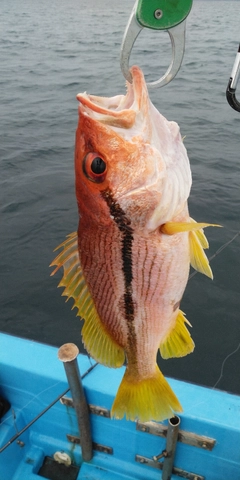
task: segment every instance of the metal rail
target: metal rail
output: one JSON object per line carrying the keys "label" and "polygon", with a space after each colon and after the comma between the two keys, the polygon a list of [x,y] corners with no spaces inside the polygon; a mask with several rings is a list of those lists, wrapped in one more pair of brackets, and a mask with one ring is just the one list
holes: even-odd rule
{"label": "metal rail", "polygon": [[77,417],[78,424],[81,441],[82,456],[84,461],[90,461],[93,455],[92,442],[90,423],[89,410],[80,376],[77,360],[77,357],[79,353],[78,347],[72,343],[67,343],[60,347],[58,354],[58,358],[63,362],[68,381],[73,399],[73,403]]}

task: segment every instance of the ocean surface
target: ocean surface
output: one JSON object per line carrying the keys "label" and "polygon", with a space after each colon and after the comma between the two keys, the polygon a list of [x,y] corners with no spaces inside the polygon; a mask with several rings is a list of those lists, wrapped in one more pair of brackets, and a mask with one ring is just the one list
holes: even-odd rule
{"label": "ocean surface", "polygon": [[[76,94],[86,90],[90,93],[107,96],[125,93],[125,81],[120,70],[119,53],[125,26],[134,2],[130,0],[51,0],[24,0],[0,0],[0,206],[1,212],[0,235],[0,331],[59,346],[66,342],[75,342],[83,351],[80,332],[82,323],[56,287],[60,277],[50,277],[49,263],[54,259],[53,249],[62,242],[67,234],[77,229],[78,219],[75,196],[73,163],[75,134],[78,118]],[[167,119],[179,122],[191,163],[193,182],[189,205],[191,215],[195,220],[222,224],[223,228],[210,228],[205,231],[210,242],[209,257],[218,252],[211,262],[214,275],[213,281],[198,273],[190,278],[181,306],[193,327],[191,332],[196,345],[194,353],[182,359],[159,360],[164,375],[240,394],[240,235],[239,215],[240,209],[240,114],[230,108],[224,96],[239,43],[240,6],[238,1],[195,0],[187,24],[186,51],[182,67],[176,78],[167,87],[150,90],[151,100]],[[171,51],[168,33],[143,30],[131,55],[131,62],[141,66],[148,80],[155,80],[164,74],[170,62]]]}

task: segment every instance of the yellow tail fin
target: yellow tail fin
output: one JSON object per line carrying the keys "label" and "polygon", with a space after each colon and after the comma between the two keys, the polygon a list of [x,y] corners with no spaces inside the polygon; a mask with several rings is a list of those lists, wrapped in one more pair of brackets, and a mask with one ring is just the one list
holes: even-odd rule
{"label": "yellow tail fin", "polygon": [[177,398],[156,364],[155,373],[150,377],[137,381],[129,372],[129,366],[126,370],[112,407],[111,416],[121,420],[125,415],[127,420],[135,421],[137,419],[141,422],[152,421],[150,420],[161,421],[167,418],[171,418],[174,414],[174,412],[181,412],[182,408]]}

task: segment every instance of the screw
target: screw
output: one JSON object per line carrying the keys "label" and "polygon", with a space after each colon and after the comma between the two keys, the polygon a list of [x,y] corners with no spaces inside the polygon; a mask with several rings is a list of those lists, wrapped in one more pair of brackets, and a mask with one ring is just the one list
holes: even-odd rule
{"label": "screw", "polygon": [[163,16],[163,13],[161,9],[156,9],[154,13],[154,17],[158,20],[162,18],[161,17]]}
{"label": "screw", "polygon": [[153,460],[156,461],[157,461],[162,458],[165,457],[165,459],[168,455],[166,450],[162,451],[159,455],[156,456],[153,456]]}
{"label": "screw", "polygon": [[23,441],[19,440],[18,439],[16,443],[21,447],[24,447],[25,445],[25,443]]}

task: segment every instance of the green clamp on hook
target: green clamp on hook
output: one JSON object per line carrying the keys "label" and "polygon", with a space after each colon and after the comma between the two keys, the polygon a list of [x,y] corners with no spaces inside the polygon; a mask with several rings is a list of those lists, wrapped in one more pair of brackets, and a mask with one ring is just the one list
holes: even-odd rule
{"label": "green clamp on hook", "polygon": [[180,23],[185,20],[190,12],[192,5],[192,0],[139,0],[137,5],[136,12],[136,16],[137,20],[142,27],[154,29],[159,30],[167,30],[174,27]]}

